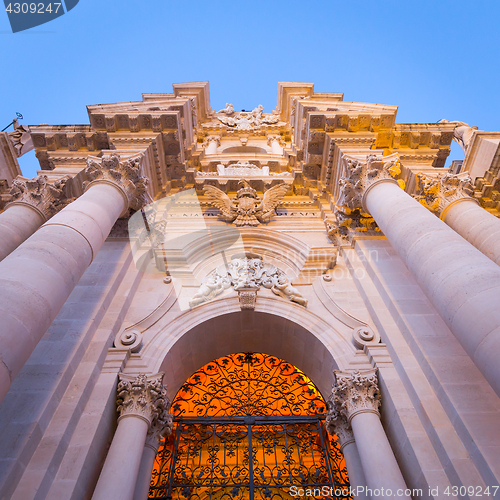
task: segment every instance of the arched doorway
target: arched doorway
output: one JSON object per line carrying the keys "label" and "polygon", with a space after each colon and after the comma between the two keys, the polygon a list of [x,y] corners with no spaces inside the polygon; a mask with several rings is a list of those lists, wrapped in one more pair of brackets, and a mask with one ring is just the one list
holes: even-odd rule
{"label": "arched doorway", "polygon": [[338,444],[326,432],[323,423],[327,409],[324,399],[312,381],[299,369],[283,360],[263,353],[237,353],[216,359],[196,371],[179,390],[172,404],[174,427],[172,434],[162,440],[153,471],[149,498],[176,499],[275,499],[292,497],[293,488],[320,492],[324,498],[346,498],[349,486],[345,463]]}

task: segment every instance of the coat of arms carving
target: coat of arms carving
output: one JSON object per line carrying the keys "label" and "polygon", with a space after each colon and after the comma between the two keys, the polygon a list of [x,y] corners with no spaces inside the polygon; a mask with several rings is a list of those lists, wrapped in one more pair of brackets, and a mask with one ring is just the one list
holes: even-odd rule
{"label": "coat of arms carving", "polygon": [[223,219],[229,222],[234,222],[236,226],[258,226],[260,223],[265,222],[271,217],[274,210],[279,205],[289,188],[288,184],[282,183],[277,185],[267,190],[264,194],[262,200],[258,197],[256,190],[252,188],[247,181],[242,180],[238,183],[241,187],[237,192],[236,196],[233,200],[221,190],[213,186],[208,185],[204,187],[204,192],[207,196],[210,203],[221,211]]}

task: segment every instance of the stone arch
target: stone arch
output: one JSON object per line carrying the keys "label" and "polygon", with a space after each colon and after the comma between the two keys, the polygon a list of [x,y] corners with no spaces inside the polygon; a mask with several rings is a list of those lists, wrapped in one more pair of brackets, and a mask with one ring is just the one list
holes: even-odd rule
{"label": "stone arch", "polygon": [[333,382],[333,370],[346,368],[355,353],[355,347],[322,318],[302,307],[284,300],[258,296],[255,311],[241,311],[237,297],[228,297],[201,305],[180,315],[163,327],[147,342],[141,354],[152,372],[165,372],[164,382],[168,388],[169,397],[173,398],[186,379],[202,366],[216,358],[236,352],[261,352],[279,357],[295,365],[314,381],[324,397],[328,398]]}

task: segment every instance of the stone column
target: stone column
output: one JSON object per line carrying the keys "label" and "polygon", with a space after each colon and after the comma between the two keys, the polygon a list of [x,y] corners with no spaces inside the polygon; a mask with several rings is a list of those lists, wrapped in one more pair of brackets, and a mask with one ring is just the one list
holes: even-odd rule
{"label": "stone column", "polygon": [[357,495],[355,490],[359,487],[366,487],[366,481],[361,462],[351,427],[346,418],[331,407],[326,418],[326,427],[329,434],[337,436],[340,445],[340,449],[343,454],[345,460],[349,478],[350,485],[354,492],[354,496],[360,500],[368,500],[368,497],[364,491]]}
{"label": "stone column", "polygon": [[117,155],[100,159],[89,160],[86,172],[91,181],[86,183],[84,194],[53,217],[5,259],[0,264],[0,401],[5,396],[12,382],[54,319],[82,275],[92,261],[119,216],[126,213],[129,208],[136,209],[140,208],[145,191],[145,180],[140,174],[139,158],[121,161]]}
{"label": "stone column", "polygon": [[398,490],[406,491],[406,485],[380,420],[379,408],[380,404],[380,395],[376,373],[376,369],[361,372],[357,371],[350,373],[335,371],[336,382],[332,390],[332,394],[329,405],[351,425],[363,470],[368,490],[364,491],[369,498],[402,498],[396,494]]}
{"label": "stone column", "polygon": [[149,376],[142,374],[137,376],[120,374],[117,392],[118,425],[93,495],[92,500],[133,500],[147,435],[149,429],[155,426],[161,428],[169,422],[167,410],[170,405],[165,388],[162,384],[163,373]]}
{"label": "stone column", "polygon": [[10,192],[14,199],[0,215],[0,262],[30,236],[45,222],[68,203],[65,196],[64,188],[68,178],[64,178],[50,185],[46,175],[40,175],[32,179],[28,179],[21,177],[15,178]]}
{"label": "stone column", "polygon": [[340,181],[342,188],[338,203],[350,209],[359,208],[371,215],[399,255],[419,285],[465,350],[493,388],[500,396],[500,365],[498,358],[500,347],[500,267],[493,262],[399,187],[394,178],[400,172],[396,155],[384,158],[370,157],[364,162],[351,158],[345,158],[346,176]]}
{"label": "stone column", "polygon": [[455,175],[447,174],[439,178],[432,178],[418,172],[416,176],[416,199],[424,206],[441,218],[444,222],[488,257],[500,266],[500,219],[491,214],[481,207],[476,199],[472,198],[473,190],[471,179],[468,173]]}
{"label": "stone column", "polygon": [[205,143],[205,154],[217,154],[217,149],[220,144],[220,137],[218,136],[208,136]]}
{"label": "stone column", "polygon": [[273,154],[279,155],[283,155],[283,150],[281,137],[278,135],[272,135],[267,137],[267,144],[271,146],[272,151],[270,152]]}
{"label": "stone column", "polygon": [[151,481],[152,472],[159,447],[159,443],[162,436],[167,436],[171,434],[173,425],[173,415],[169,414],[166,417],[166,421],[163,425],[158,423],[152,426],[147,434],[144,448],[142,456],[134,493],[133,500],[147,500]]}

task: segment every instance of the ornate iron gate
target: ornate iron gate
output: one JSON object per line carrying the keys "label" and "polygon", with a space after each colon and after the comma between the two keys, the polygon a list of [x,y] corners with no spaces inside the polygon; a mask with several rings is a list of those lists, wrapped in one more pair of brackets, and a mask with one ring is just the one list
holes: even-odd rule
{"label": "ornate iron gate", "polygon": [[[349,496],[338,492],[348,492],[349,484],[342,455],[338,446],[326,432],[323,423],[326,408],[320,394],[310,380],[293,366],[281,360],[262,354],[239,353],[216,360],[196,372],[179,392],[172,406],[175,413],[173,433],[162,443],[153,472],[149,498],[163,499],[218,500],[259,500],[291,498],[290,487],[321,490],[324,498],[343,498]],[[324,495],[331,488],[333,494]]]}

